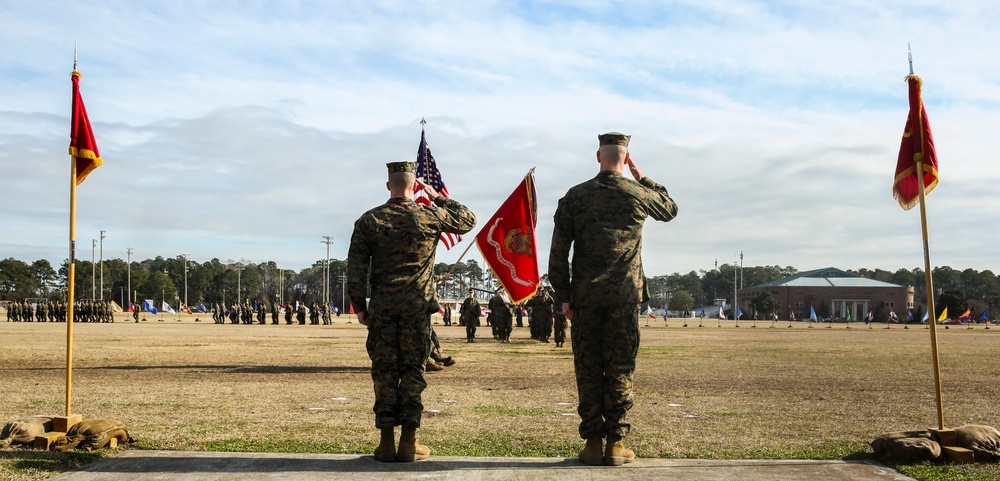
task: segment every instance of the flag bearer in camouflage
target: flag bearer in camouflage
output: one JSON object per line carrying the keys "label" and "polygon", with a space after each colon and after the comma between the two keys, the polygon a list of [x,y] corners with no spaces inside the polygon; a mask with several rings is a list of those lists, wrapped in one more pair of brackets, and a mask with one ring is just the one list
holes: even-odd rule
{"label": "flag bearer in camouflage", "polygon": [[[678,212],[666,189],[642,174],[628,153],[629,135],[613,132],[598,136],[600,147],[596,155],[601,168],[596,177],[571,188],[559,202],[555,215],[548,274],[564,315],[571,321],[571,337],[579,399],[578,412],[582,419],[578,432],[587,442],[578,459],[589,465],[620,465],[634,460],[634,452],[626,448],[622,440],[630,432],[625,413],[633,406],[632,382],[639,342],[639,304],[646,300],[644,276],[641,259],[641,237],[643,224],[648,216],[659,221],[670,221]],[[628,180],[622,175],[626,165],[635,181]],[[571,276],[569,253],[572,247],[573,253]],[[607,436],[607,447],[601,446]]]}
{"label": "flag bearer in camouflage", "polygon": [[[371,371],[375,395],[374,411],[376,427],[381,430],[380,443],[373,453],[378,460],[407,462],[429,457],[430,449],[416,442],[416,431],[420,425],[422,409],[421,394],[425,388],[424,367],[431,349],[430,314],[439,310],[435,295],[433,268],[438,239],[443,232],[461,234],[469,232],[475,225],[475,215],[459,202],[439,195],[432,187],[415,178],[417,165],[414,161],[387,163],[389,201],[365,213],[356,221],[348,252],[347,279],[348,293],[359,322],[368,326],[367,350],[372,362]],[[414,188],[422,187],[437,208],[423,207],[412,200]],[[403,426],[397,450],[394,438],[394,426]],[[370,287],[371,303],[365,302]]]}

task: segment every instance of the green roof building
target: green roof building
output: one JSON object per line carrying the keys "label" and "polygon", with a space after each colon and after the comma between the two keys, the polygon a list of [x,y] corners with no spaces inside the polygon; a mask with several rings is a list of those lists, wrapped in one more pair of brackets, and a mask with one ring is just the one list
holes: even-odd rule
{"label": "green roof building", "polygon": [[913,286],[901,286],[862,277],[832,267],[828,267],[799,273],[737,291],[739,304],[743,312],[752,312],[751,302],[761,294],[768,293],[779,303],[778,316],[782,319],[788,319],[793,313],[796,320],[809,320],[811,306],[817,316],[839,320],[862,321],[871,311],[877,320],[885,320],[891,308],[905,322],[908,309],[913,309],[914,291]]}

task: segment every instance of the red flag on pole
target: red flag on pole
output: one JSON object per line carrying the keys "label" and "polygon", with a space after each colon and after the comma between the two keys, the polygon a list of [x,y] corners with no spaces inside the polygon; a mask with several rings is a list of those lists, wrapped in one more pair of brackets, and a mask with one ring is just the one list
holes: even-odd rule
{"label": "red flag on pole", "polygon": [[537,258],[537,245],[535,233],[537,208],[536,209],[533,175],[530,171],[521,183],[501,206],[476,237],[476,244],[490,268],[508,294],[512,303],[518,304],[535,295],[540,279],[540,275]]}
{"label": "red flag on pole", "polygon": [[893,185],[893,196],[904,210],[909,210],[919,202],[919,186],[916,169],[918,160],[922,160],[925,191],[925,195],[931,192],[938,184],[938,162],[931,132],[921,94],[922,81],[917,75],[910,75],[906,77],[909,87],[909,114],[906,122],[899,152]]}
{"label": "red flag on pole", "polygon": [[72,111],[71,118],[71,139],[68,153],[75,158],[76,166],[76,185],[82,183],[90,172],[103,164],[80,91],[79,80],[81,73],[75,70],[71,74],[73,85]]}

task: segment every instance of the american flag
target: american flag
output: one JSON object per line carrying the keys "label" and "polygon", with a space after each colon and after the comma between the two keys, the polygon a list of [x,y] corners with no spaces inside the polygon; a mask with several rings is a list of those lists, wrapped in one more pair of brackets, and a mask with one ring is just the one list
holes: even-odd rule
{"label": "american flag", "polygon": [[[425,136],[425,132],[422,128],[420,145],[418,149],[417,160],[418,165],[416,175],[416,177],[432,187],[443,197],[449,197],[448,190],[442,179],[441,174],[437,167],[436,162],[427,144]],[[448,250],[461,241],[461,235],[442,232],[439,238]],[[414,196],[414,201],[423,205],[434,206],[423,189],[417,186]]]}

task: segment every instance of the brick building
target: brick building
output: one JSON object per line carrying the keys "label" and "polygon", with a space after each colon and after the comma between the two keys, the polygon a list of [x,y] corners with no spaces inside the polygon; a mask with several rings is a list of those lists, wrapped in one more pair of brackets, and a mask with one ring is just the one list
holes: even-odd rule
{"label": "brick building", "polygon": [[780,318],[787,319],[790,311],[795,313],[795,318],[799,320],[809,319],[810,307],[814,308],[817,316],[845,319],[849,312],[853,321],[863,321],[870,309],[876,313],[876,319],[884,319],[890,306],[904,322],[907,310],[914,308],[914,288],[860,277],[832,267],[798,273],[784,278],[743,289],[738,291],[739,306],[746,312],[752,311],[751,301],[763,293],[769,293],[779,304],[778,314]]}

